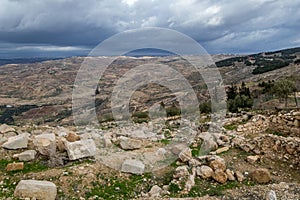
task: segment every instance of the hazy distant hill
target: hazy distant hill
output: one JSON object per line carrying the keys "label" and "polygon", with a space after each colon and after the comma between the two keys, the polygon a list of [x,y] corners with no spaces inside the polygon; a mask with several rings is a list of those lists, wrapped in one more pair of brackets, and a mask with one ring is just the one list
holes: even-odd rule
{"label": "hazy distant hill", "polygon": [[20,58],[4,59],[0,59],[0,67],[1,65],[10,64],[26,64],[40,62],[50,60],[57,60],[62,58],[41,58],[37,57],[35,58]]}
{"label": "hazy distant hill", "polygon": [[250,66],[254,66],[255,67],[252,72],[252,74],[260,74],[268,72],[274,70],[282,68],[288,66],[292,64],[299,64],[300,60],[300,47],[296,47],[298,48],[293,48],[275,51],[273,52],[267,52],[261,53],[242,56],[238,56],[222,60],[216,62],[217,67],[226,67],[240,65]]}
{"label": "hazy distant hill", "polygon": [[[5,63],[15,63],[0,66],[0,122],[11,123],[27,122],[31,120],[41,123],[49,122],[66,124],[72,121],[71,113],[72,107],[72,95],[75,79],[85,57],[72,57],[63,59],[38,58],[26,59],[2,59],[0,62]],[[292,48],[278,51],[248,55],[212,55],[212,57],[218,67],[223,80],[224,85],[237,84],[244,82],[254,87],[257,84],[263,81],[276,80],[282,77],[296,76],[300,76],[300,69],[299,65],[300,53],[300,48]],[[137,66],[144,65],[148,63],[168,65],[183,75],[189,82],[192,86],[200,101],[205,101],[210,99],[207,87],[200,74],[184,59],[177,56],[150,56],[140,57],[136,55],[136,57],[125,57],[127,56],[116,57],[115,61],[110,65],[101,78],[98,89],[99,91],[95,98],[95,103],[99,116],[104,116],[108,113],[110,104],[110,96],[117,81],[130,70]],[[176,101],[175,96],[166,88],[159,85],[149,84],[135,92],[131,98],[130,109],[139,111],[151,106],[156,102],[164,101],[165,105],[172,106]],[[99,57],[97,61],[106,63],[112,58],[104,57]],[[83,98],[94,96],[95,93],[83,95]],[[281,67],[280,63],[288,63],[282,66]],[[142,82],[143,77],[138,77]],[[172,76],[169,81],[174,81]],[[167,72],[160,71],[163,74]],[[90,81],[88,77],[86,81]]]}

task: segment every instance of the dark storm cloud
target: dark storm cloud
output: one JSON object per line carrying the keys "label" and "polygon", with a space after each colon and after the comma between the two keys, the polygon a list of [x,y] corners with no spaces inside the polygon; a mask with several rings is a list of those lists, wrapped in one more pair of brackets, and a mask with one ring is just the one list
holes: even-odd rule
{"label": "dark storm cloud", "polygon": [[283,1],[277,0],[250,0],[246,1],[232,0],[127,0],[46,0],[42,1],[38,0],[0,0],[0,54],[7,54],[15,51],[21,53],[27,51],[61,52],[65,56],[68,49],[78,53],[82,52],[86,53],[87,49],[96,45],[104,39],[116,33],[134,28],[149,27],[155,26],[169,28],[182,32],[195,39],[212,53],[253,52],[300,45],[300,39],[298,31],[300,27],[300,1],[288,0]]}

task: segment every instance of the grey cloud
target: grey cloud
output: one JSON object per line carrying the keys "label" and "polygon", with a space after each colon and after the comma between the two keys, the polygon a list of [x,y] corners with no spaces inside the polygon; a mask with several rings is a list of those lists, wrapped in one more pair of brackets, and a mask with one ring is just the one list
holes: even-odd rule
{"label": "grey cloud", "polygon": [[61,46],[83,46],[92,47],[113,34],[134,28],[149,27],[161,27],[170,28],[186,34],[205,46],[209,52],[249,52],[266,50],[299,45],[300,38],[297,33],[300,28],[300,2],[292,0],[281,1],[277,0],[250,0],[246,1],[234,0],[150,0],[84,0],[29,0],[25,1],[13,0],[0,0],[0,47],[5,43],[18,46],[19,44]]}

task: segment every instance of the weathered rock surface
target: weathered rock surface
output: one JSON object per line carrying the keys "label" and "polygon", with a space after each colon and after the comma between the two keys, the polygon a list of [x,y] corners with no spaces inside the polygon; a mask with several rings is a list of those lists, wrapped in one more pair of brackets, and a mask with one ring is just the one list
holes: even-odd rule
{"label": "weathered rock surface", "polygon": [[196,173],[197,171],[197,175],[204,179],[207,179],[212,177],[213,173],[213,168],[212,170],[209,166],[203,165],[200,167],[198,167]]}
{"label": "weathered rock surface", "polygon": [[226,182],[227,180],[227,176],[225,172],[222,170],[218,169],[216,170],[215,170],[212,176],[213,179],[218,182],[222,184]]}
{"label": "weathered rock surface", "polygon": [[138,149],[142,147],[142,141],[138,139],[134,139],[122,136],[120,138],[120,145],[122,149],[127,150],[131,150]]}
{"label": "weathered rock surface", "polygon": [[73,142],[81,140],[80,139],[80,135],[79,137],[76,133],[72,132],[69,132],[66,137],[66,140],[69,142]]}
{"label": "weathered rock surface", "polygon": [[228,180],[233,181],[235,180],[234,173],[233,174],[232,170],[228,169],[225,170],[227,171],[225,171],[228,178]]}
{"label": "weathered rock surface", "polygon": [[184,150],[179,153],[179,158],[182,162],[186,162],[192,159],[192,153],[190,148],[185,148]]}
{"label": "weathered rock surface", "polygon": [[24,168],[24,163],[23,162],[19,162],[17,163],[9,163],[6,167],[6,171],[12,171],[23,170]]}
{"label": "weathered rock surface", "polygon": [[277,200],[276,194],[274,190],[269,191],[266,195],[266,200]]}
{"label": "weathered rock surface", "polygon": [[188,166],[184,165],[185,166],[179,166],[175,169],[175,173],[173,174],[173,178],[181,178],[186,176],[189,175]]}
{"label": "weathered rock surface", "polygon": [[124,172],[135,174],[143,174],[144,172],[145,166],[142,161],[133,159],[128,159],[124,161],[121,168],[121,171]]}
{"label": "weathered rock surface", "polygon": [[258,168],[260,169],[256,169],[249,174],[251,178],[251,179],[258,183],[262,184],[267,183],[271,181],[271,176],[269,170],[265,168]]}
{"label": "weathered rock surface", "polygon": [[239,171],[236,171],[235,174],[236,177],[239,182],[242,182],[245,178],[243,174]]}
{"label": "weathered rock surface", "polygon": [[21,180],[16,187],[15,191],[14,192],[14,196],[20,198],[29,198],[33,199],[50,200],[55,200],[57,193],[57,188],[55,184],[51,182],[46,181],[26,180]]}
{"label": "weathered rock surface", "polygon": [[1,126],[0,124],[0,133],[5,134],[3,133],[11,132],[15,132],[15,129],[10,126],[6,124],[2,124]]}
{"label": "weathered rock surface", "polygon": [[34,150],[29,150],[25,151],[19,154],[16,154],[12,157],[17,158],[21,161],[27,161],[34,160],[37,152]]}
{"label": "weathered rock surface", "polygon": [[247,161],[252,164],[253,164],[261,157],[258,155],[254,155],[256,156],[247,156]]}
{"label": "weathered rock surface", "polygon": [[225,152],[229,150],[229,147],[224,147],[220,148],[216,150],[216,154],[219,154]]}
{"label": "weathered rock surface", "polygon": [[210,167],[214,170],[218,170],[225,171],[226,169],[226,164],[224,160],[222,159],[214,159],[216,160],[212,160],[209,164]]}
{"label": "weathered rock surface", "polygon": [[88,139],[86,140],[82,140],[74,142],[65,142],[65,146],[70,160],[76,160],[82,158],[95,156],[96,152],[96,146],[93,139]]}
{"label": "weathered rock surface", "polygon": [[2,145],[3,148],[10,149],[14,150],[17,149],[27,148],[28,144],[28,140],[29,134],[25,133],[22,134],[8,138],[8,141],[3,144]]}
{"label": "weathered rock surface", "polygon": [[35,136],[33,142],[40,154],[41,153],[43,155],[51,157],[51,156],[55,155],[56,151],[56,139],[55,134],[51,133],[49,134],[43,134]]}
{"label": "weathered rock surface", "polygon": [[149,193],[148,193],[150,198],[157,198],[161,196],[160,194],[162,190],[162,188],[161,188],[157,185],[155,185],[150,189]]}

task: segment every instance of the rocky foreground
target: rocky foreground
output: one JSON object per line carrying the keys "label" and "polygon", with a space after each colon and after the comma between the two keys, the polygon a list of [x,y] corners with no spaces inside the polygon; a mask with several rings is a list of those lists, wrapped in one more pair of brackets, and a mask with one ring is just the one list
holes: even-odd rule
{"label": "rocky foreground", "polygon": [[[81,127],[17,126],[0,125],[0,142],[1,146],[0,155],[0,199],[7,199],[154,199],[175,199],[179,198],[194,199],[264,199],[272,200],[279,199],[300,199],[300,111],[272,115],[261,115],[253,113],[246,113],[238,115],[230,114],[224,119],[214,122],[210,122],[209,117],[204,115],[201,119],[202,123],[196,124],[174,118],[169,118],[163,123],[149,123],[135,124],[129,127],[116,122],[104,123],[99,128],[89,127]],[[181,130],[182,123],[188,126]]]}

